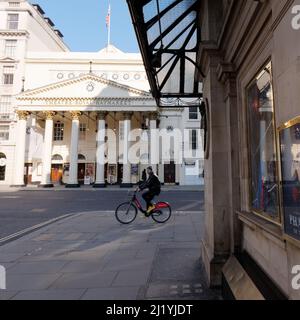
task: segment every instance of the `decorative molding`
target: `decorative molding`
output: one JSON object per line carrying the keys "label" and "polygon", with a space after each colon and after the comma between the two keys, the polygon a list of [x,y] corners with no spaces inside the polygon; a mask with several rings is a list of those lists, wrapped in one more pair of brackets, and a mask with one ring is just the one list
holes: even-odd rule
{"label": "decorative molding", "polygon": [[78,111],[71,111],[70,114],[72,118],[73,121],[78,120],[79,120],[80,117],[82,113]]}
{"label": "decorative molding", "polygon": [[30,113],[26,111],[21,111],[20,110],[16,111],[16,113],[17,115],[19,120],[27,120],[27,119],[30,114]]}
{"label": "decorative molding", "polygon": [[86,74],[73,79],[68,79],[54,84],[31,90],[26,91],[19,97],[29,97],[38,94],[47,92],[75,84],[86,81],[91,81],[109,85],[126,90],[133,93],[138,94],[144,97],[150,97],[153,99],[151,95],[147,92],[142,90],[136,89],[129,86],[123,85],[111,80],[107,80],[93,74]]}
{"label": "decorative molding", "polygon": [[[198,58],[198,64],[201,66],[205,76],[207,75],[208,71],[209,70],[212,63],[214,63],[218,65],[222,59],[222,54],[217,44],[213,41],[203,41],[200,45],[199,49]],[[212,58],[214,58],[213,60],[212,62]]]}
{"label": "decorative molding", "polygon": [[156,112],[149,112],[148,115],[150,121],[153,120],[157,120],[158,118],[158,113]]}
{"label": "decorative molding", "polygon": [[0,30],[0,36],[8,36],[17,37],[24,36],[29,37],[29,32],[25,30]]}
{"label": "decorative molding", "polygon": [[53,120],[53,119],[56,114],[56,112],[50,111],[44,111],[43,113],[45,116],[47,121],[48,120]]}
{"label": "decorative molding", "polygon": [[108,113],[106,112],[97,112],[97,120],[105,120]]}
{"label": "decorative molding", "polygon": [[131,120],[132,116],[133,116],[133,112],[124,112],[123,115],[123,119],[126,120]]}

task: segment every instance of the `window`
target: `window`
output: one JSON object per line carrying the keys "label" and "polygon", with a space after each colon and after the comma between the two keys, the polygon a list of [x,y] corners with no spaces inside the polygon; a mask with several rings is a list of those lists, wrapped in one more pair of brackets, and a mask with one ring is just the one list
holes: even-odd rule
{"label": "window", "polygon": [[5,125],[0,125],[0,141],[8,141],[9,139],[9,130],[10,130],[9,126]]}
{"label": "window", "polygon": [[10,118],[12,102],[12,97],[10,96],[1,96],[0,99],[0,119],[8,119]]}
{"label": "window", "polygon": [[6,40],[5,43],[5,57],[7,57],[14,58],[16,54],[17,42],[17,40]]}
{"label": "window", "polygon": [[8,14],[8,19],[7,28],[10,30],[17,30],[19,26],[19,15],[17,14]]}
{"label": "window", "polygon": [[300,129],[300,117],[287,122],[280,128],[280,132],[279,134],[281,151],[282,189],[282,195],[283,193],[282,202],[283,212],[285,231],[288,235],[300,241],[300,135],[299,137]]}
{"label": "window", "polygon": [[189,110],[189,119],[192,120],[197,120],[198,118],[198,107],[190,107]]}
{"label": "window", "polygon": [[197,150],[198,146],[197,130],[191,130],[190,133],[190,149],[194,151],[195,150]]}
{"label": "window", "polygon": [[63,141],[64,139],[64,123],[60,122],[56,122],[54,126],[54,141]]}
{"label": "window", "polygon": [[82,140],[86,140],[87,125],[84,123],[80,123],[80,132],[79,139]]}
{"label": "window", "polygon": [[272,75],[271,64],[268,64],[253,82],[247,90],[248,102],[249,136],[249,144],[251,179],[250,193],[251,197],[251,205],[253,210],[270,218],[279,220],[279,205],[278,192],[277,155],[276,140],[274,118],[272,83]]}
{"label": "window", "polygon": [[14,67],[12,66],[5,66],[3,69],[3,84],[6,85],[13,85],[14,81]]}

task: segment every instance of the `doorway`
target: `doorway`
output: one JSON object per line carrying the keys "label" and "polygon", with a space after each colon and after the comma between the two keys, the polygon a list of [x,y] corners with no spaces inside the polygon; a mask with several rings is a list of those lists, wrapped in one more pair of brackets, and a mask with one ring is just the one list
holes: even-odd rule
{"label": "doorway", "polygon": [[170,164],[165,164],[164,167],[164,178],[165,184],[175,184],[176,182],[176,167],[175,162],[170,162]]}
{"label": "doorway", "polygon": [[85,163],[79,163],[78,166],[78,182],[80,185],[84,185],[85,175],[85,165],[86,167]]}
{"label": "doorway", "polygon": [[51,175],[51,180],[53,184],[60,184],[62,183],[63,169],[63,164],[52,164]]}

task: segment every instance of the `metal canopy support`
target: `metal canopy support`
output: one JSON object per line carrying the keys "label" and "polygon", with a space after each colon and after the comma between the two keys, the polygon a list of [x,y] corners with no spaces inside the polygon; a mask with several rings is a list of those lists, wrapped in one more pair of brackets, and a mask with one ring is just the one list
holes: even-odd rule
{"label": "metal canopy support", "polygon": [[196,57],[201,39],[200,40],[199,17],[199,5],[201,0],[127,0],[129,8],[146,69],[152,92],[159,106],[165,105],[162,100],[167,99],[177,99],[177,101],[184,99],[189,99],[195,101],[203,96],[199,91],[199,84],[195,76],[197,72],[201,72],[196,63]]}

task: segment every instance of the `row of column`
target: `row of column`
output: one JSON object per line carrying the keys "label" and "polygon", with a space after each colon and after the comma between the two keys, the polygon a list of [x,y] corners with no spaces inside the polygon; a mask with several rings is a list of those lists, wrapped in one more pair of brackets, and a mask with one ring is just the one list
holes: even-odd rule
{"label": "row of column", "polygon": [[[48,111],[44,112],[46,120],[45,127],[43,162],[43,166],[41,184],[42,187],[53,187],[51,179],[52,156],[53,142],[53,127],[54,129],[53,119],[56,112]],[[26,133],[28,112],[18,111],[18,139],[16,149],[15,178],[15,186],[24,186],[24,168],[26,145]],[[94,187],[98,188],[102,188],[106,186],[105,179],[105,154],[106,120],[107,112],[98,112],[98,119],[97,141],[96,158],[97,167],[96,174],[96,179]],[[72,119],[70,154],[70,166],[68,188],[75,188],[79,187],[78,180],[78,153],[79,135],[80,123],[79,119],[82,112],[75,111],[70,112]],[[128,160],[128,156],[130,145],[129,139],[128,139],[131,129],[131,120],[133,113],[131,112],[123,113],[124,121],[124,134],[123,155],[124,159],[123,170],[123,176],[122,187],[128,187],[132,186],[131,181],[131,165]],[[151,117],[150,122],[150,128],[153,129],[157,127],[156,118]]]}

